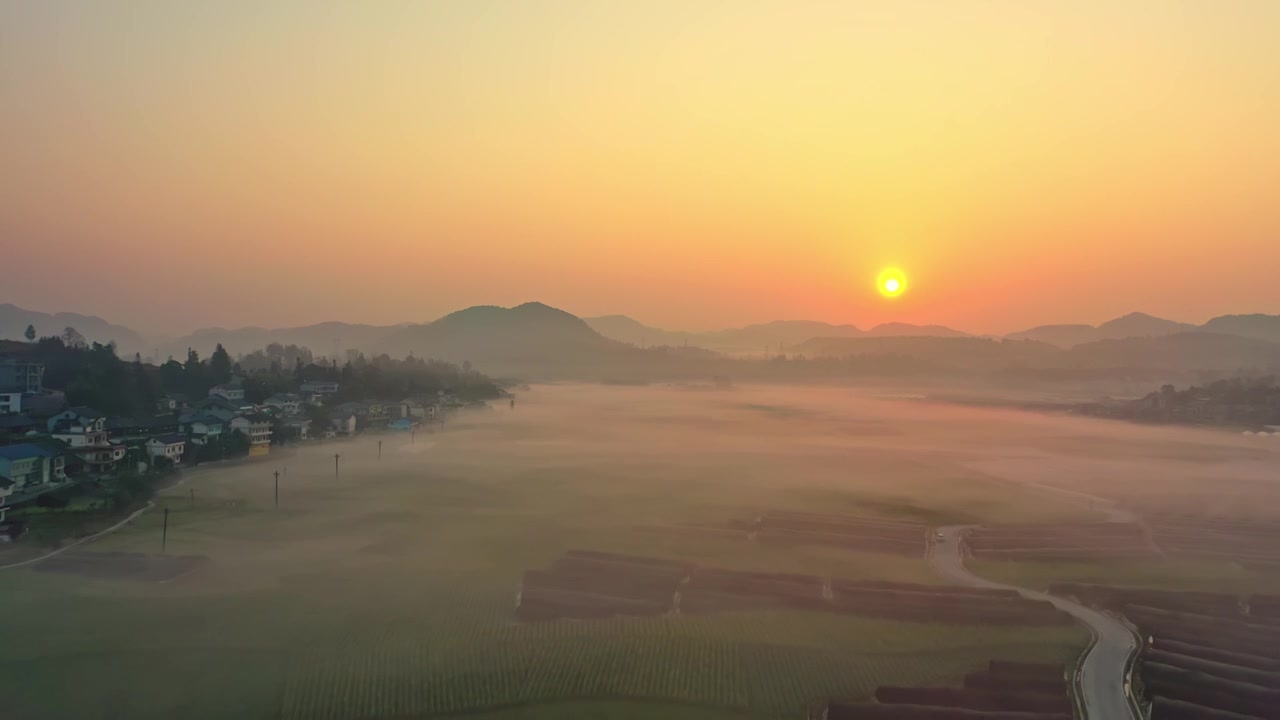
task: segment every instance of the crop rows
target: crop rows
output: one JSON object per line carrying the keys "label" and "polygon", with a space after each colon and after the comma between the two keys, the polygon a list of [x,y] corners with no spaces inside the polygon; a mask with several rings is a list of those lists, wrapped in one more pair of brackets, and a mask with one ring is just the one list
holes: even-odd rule
{"label": "crop rows", "polygon": [[570,551],[547,569],[525,571],[515,615],[521,620],[594,619],[609,617],[658,615],[670,612],[701,614],[740,610],[765,609],[813,610],[901,620],[958,624],[1035,625],[1068,624],[1070,618],[1047,602],[1027,600],[1012,591],[831,579],[800,573],[752,572],[692,566],[678,562],[632,556]]}
{"label": "crop rows", "polygon": [[763,542],[828,545],[862,551],[922,556],[926,550],[928,529],[925,525],[826,514],[772,511],[757,519],[753,528],[756,538]]}
{"label": "crop rows", "polygon": [[1135,588],[1113,588],[1085,585],[1059,584],[1051,587],[1050,592],[1074,596],[1091,604],[1122,612],[1149,642],[1145,645],[1139,668],[1142,685],[1152,701],[1151,720],[1196,720],[1280,717],[1280,621],[1270,614],[1274,607],[1269,596],[1242,599],[1232,595],[1203,592],[1177,592]]}
{"label": "crop rows", "polygon": [[1141,525],[1128,523],[1087,523],[1075,524],[990,526],[972,530],[966,537],[966,547],[974,557],[990,560],[1039,561],[1098,561],[1141,558],[1153,555],[1154,551]]}
{"label": "crop rows", "polygon": [[1150,519],[1153,539],[1162,550],[1170,555],[1208,559],[1221,559],[1268,567],[1280,566],[1280,521],[1225,521],[1180,518],[1175,516],[1160,516]]}
{"label": "crop rows", "polygon": [[856,703],[832,702],[811,715],[831,720],[963,720],[974,718],[998,717],[1007,720],[1071,720],[1073,707],[1063,666],[992,660],[987,670],[966,674],[962,687],[931,687],[921,688],[882,686],[875,691],[876,703]]}

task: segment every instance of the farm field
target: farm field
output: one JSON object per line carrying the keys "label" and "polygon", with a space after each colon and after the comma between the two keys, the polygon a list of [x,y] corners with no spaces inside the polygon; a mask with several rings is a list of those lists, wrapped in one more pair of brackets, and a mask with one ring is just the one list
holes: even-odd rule
{"label": "farm field", "polygon": [[[796,717],[805,704],[823,697],[868,701],[878,687],[953,687],[992,660],[1072,664],[1089,637],[1078,625],[945,624],[914,619],[771,606],[684,613],[525,622],[516,619],[516,593],[526,572],[547,568],[572,549],[663,558],[726,572],[809,574],[827,579],[839,604],[842,578],[863,594],[858,609],[877,608],[866,583],[938,585],[916,539],[938,524],[1090,523],[1103,517],[1086,503],[1071,502],[988,464],[1029,457],[1072,462],[1076,451],[1048,450],[1059,438],[1114,434],[1115,423],[871,399],[841,388],[746,388],[721,392],[565,385],[540,386],[520,395],[517,407],[463,413],[439,433],[371,436],[284,452],[250,464],[196,469],[158,499],[158,507],[120,531],[82,546],[55,564],[0,571],[0,612],[9,617],[0,646],[0,691],[19,718],[316,718],[491,717]],[[165,560],[147,561],[159,553],[163,506],[170,508]],[[281,470],[280,509],[272,508],[272,472]],[[753,532],[706,530],[744,520]],[[785,543],[757,537],[763,529],[784,536]],[[834,515],[859,519],[854,524],[820,519]]]}
{"label": "farm field", "polygon": [[1104,585],[1140,586],[1173,590],[1192,590],[1244,594],[1255,592],[1280,593],[1280,571],[1243,567],[1239,564],[1188,559],[1153,558],[1140,561],[1080,562],[1019,562],[972,559],[965,564],[975,572],[990,579],[1042,590],[1056,582],[1073,582]]}

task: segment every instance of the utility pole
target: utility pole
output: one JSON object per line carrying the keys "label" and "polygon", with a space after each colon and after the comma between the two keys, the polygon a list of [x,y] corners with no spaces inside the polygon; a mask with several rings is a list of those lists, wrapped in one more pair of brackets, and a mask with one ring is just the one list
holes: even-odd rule
{"label": "utility pole", "polygon": [[339,462],[340,454],[335,453],[334,457],[335,463],[335,478],[337,478],[339,474]]}
{"label": "utility pole", "polygon": [[411,428],[411,445],[416,444],[416,425]]}
{"label": "utility pole", "polygon": [[162,532],[162,554],[164,554],[167,543],[167,529],[169,510],[167,506],[164,509]]}
{"label": "utility pole", "polygon": [[378,440],[378,458],[380,461],[382,454],[382,448],[383,442],[382,440]]}
{"label": "utility pole", "polygon": [[274,507],[278,510],[279,492],[279,480],[281,472],[278,470],[274,472]]}
{"label": "utility pole", "polygon": [[191,506],[194,511],[195,505],[195,497],[194,488],[191,488],[190,491]]}

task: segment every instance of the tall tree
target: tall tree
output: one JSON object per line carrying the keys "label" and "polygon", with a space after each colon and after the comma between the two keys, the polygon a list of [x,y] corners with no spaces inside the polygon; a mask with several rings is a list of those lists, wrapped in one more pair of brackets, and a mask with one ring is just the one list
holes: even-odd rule
{"label": "tall tree", "polygon": [[79,349],[87,347],[85,337],[73,327],[67,326],[64,330],[62,336],[63,343],[67,347]]}
{"label": "tall tree", "polygon": [[219,342],[210,358],[209,363],[210,379],[213,383],[218,384],[227,382],[231,378],[232,366],[232,362],[227,352]]}
{"label": "tall tree", "polygon": [[26,329],[24,333],[24,337],[30,342],[34,342],[36,338],[36,331],[33,325],[29,324]]}

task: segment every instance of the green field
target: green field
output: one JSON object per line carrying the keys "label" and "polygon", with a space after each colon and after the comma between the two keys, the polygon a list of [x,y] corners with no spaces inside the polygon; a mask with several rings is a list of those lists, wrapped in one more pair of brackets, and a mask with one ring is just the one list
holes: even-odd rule
{"label": "green field", "polygon": [[[159,553],[163,506],[170,507],[167,553],[208,556],[209,565],[163,584],[100,580],[25,568],[0,572],[0,612],[8,618],[0,645],[0,691],[18,718],[373,718],[446,716],[492,708],[492,717],[672,717],[671,706],[690,717],[796,717],[806,703],[828,696],[867,697],[878,684],[949,683],[992,658],[1072,661],[1088,638],[1075,626],[1009,629],[885,621],[807,612],[761,612],[525,624],[512,620],[514,595],[522,570],[545,565],[568,548],[588,548],[678,558],[724,567],[814,572],[831,576],[936,582],[925,560],[812,547],[781,547],[675,528],[681,524],[751,517],[767,509],[807,510],[937,522],[1083,519],[1089,512],[965,467],[965,451],[939,438],[923,453],[910,435],[930,426],[919,410],[819,390],[692,393],[670,389],[541,387],[521,398],[519,408],[472,412],[439,434],[384,435],[383,459],[377,460],[377,437],[313,447],[253,463],[190,471],[184,484],[164,492],[157,509],[81,550]],[[285,468],[279,510],[272,509],[272,471]],[[340,477],[333,477],[333,453],[342,453]]]}

